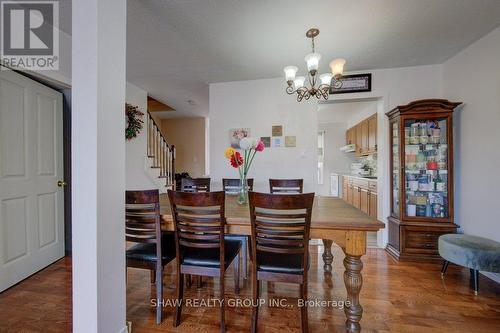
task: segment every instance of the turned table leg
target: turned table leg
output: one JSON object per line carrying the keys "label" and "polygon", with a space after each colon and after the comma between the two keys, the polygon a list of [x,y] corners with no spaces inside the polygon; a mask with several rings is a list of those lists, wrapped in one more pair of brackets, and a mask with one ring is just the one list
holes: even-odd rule
{"label": "turned table leg", "polygon": [[359,300],[359,296],[362,285],[362,276],[361,272],[363,265],[360,257],[366,253],[366,232],[362,231],[346,231],[345,257],[343,262],[345,267],[344,280],[347,292],[347,301],[344,309],[346,317],[346,322],[345,324],[347,332],[360,332],[361,330],[360,321],[364,312]]}
{"label": "turned table leg", "polygon": [[322,240],[324,247],[324,252],[322,255],[323,260],[324,264],[324,271],[331,274],[332,270],[333,256],[331,249],[333,241],[331,240],[326,239],[322,239]]}
{"label": "turned table leg", "polygon": [[347,254],[344,260],[345,271],[344,274],[344,280],[347,291],[347,300],[348,302],[344,309],[346,316],[346,330],[349,332],[359,332],[361,328],[359,323],[362,317],[363,309],[359,301],[359,295],[362,285],[362,277],[361,272],[363,265],[360,256],[352,256]]}

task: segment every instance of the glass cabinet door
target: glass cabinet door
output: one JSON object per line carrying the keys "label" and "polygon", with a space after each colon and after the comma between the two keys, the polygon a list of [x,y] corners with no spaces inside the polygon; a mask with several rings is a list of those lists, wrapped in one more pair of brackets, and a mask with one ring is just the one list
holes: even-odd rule
{"label": "glass cabinet door", "polygon": [[404,150],[405,204],[404,211],[406,217],[413,218],[423,217],[428,218],[449,218],[448,191],[448,155],[447,118],[432,118],[430,119],[404,119],[404,127],[405,145]]}
{"label": "glass cabinet door", "polygon": [[399,218],[400,212],[399,198],[400,188],[400,165],[399,158],[400,154],[399,143],[399,117],[397,120],[391,123],[392,137],[391,136],[392,162],[392,194],[391,215],[395,217]]}

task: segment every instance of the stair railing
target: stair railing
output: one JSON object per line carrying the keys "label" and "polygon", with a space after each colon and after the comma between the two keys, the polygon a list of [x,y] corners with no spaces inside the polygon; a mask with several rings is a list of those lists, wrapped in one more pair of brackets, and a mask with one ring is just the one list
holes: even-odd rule
{"label": "stair railing", "polygon": [[167,141],[161,132],[160,128],[156,123],[148,110],[148,115],[147,124],[148,132],[147,153],[149,158],[152,158],[153,163],[152,168],[158,168],[160,171],[160,178],[165,178],[166,182],[165,186],[170,187],[175,191],[175,146],[167,144]]}

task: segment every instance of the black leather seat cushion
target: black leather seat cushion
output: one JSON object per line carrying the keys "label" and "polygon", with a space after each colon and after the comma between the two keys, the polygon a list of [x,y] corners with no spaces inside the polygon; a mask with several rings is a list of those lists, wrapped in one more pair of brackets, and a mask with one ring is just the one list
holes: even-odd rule
{"label": "black leather seat cushion", "polygon": [[[187,265],[209,267],[220,267],[220,255],[219,248],[211,248],[207,249],[197,248],[193,248],[185,247],[183,250],[183,259],[182,264]],[[240,250],[242,242],[238,240],[234,239],[225,239],[224,249],[225,251],[225,268],[229,267],[229,266]]]}
{"label": "black leather seat cushion", "polygon": [[[151,262],[155,262],[157,257],[156,254],[156,245],[149,243],[140,243],[133,246],[126,251],[126,258],[128,259],[146,261]],[[171,261],[176,257],[174,232],[162,232],[162,259],[164,265]]]}
{"label": "black leather seat cushion", "polygon": [[[261,271],[278,273],[297,274],[303,274],[302,264],[303,258],[303,254],[295,254],[277,253],[257,251],[257,270]],[[307,270],[309,268],[309,264],[310,260],[308,260]]]}

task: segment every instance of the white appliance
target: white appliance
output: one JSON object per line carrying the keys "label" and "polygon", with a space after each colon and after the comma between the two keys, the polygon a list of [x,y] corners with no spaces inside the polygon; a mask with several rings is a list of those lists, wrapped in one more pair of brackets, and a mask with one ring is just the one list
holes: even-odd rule
{"label": "white appliance", "polygon": [[340,151],[345,152],[355,152],[356,150],[356,148],[355,144],[349,144],[347,145],[346,145],[340,148]]}
{"label": "white appliance", "polygon": [[342,176],[336,173],[332,173],[330,176],[330,195],[334,197],[340,197],[341,195],[341,188],[340,184],[342,183]]}

